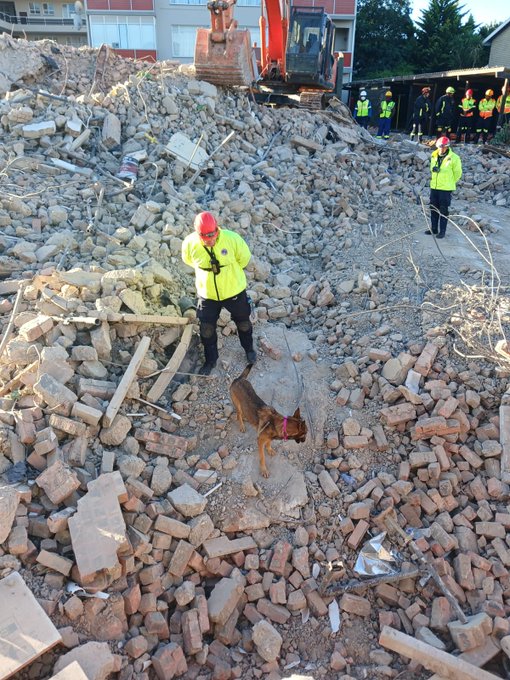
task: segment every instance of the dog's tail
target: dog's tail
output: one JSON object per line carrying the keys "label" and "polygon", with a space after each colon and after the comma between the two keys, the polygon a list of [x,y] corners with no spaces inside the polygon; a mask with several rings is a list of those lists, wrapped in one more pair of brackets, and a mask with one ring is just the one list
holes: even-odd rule
{"label": "dog's tail", "polygon": [[240,376],[239,375],[238,380],[245,379],[246,379],[250,372],[253,366],[253,364],[249,363],[251,364],[247,364],[247,365]]}

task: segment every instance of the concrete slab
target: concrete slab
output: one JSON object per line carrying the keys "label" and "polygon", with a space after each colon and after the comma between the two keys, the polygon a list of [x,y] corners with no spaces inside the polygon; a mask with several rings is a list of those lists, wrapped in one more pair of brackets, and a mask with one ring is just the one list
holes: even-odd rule
{"label": "concrete slab", "polygon": [[19,573],[14,572],[0,581],[0,680],[6,680],[47,651],[61,642],[61,636],[28,587]]}

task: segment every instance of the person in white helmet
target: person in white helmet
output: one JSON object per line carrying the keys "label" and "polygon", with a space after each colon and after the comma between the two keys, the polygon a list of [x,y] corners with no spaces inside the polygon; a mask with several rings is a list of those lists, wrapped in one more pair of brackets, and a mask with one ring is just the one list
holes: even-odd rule
{"label": "person in white helmet", "polygon": [[372,108],[370,100],[368,98],[366,90],[360,90],[359,97],[354,110],[354,117],[356,121],[362,128],[367,129],[372,113]]}

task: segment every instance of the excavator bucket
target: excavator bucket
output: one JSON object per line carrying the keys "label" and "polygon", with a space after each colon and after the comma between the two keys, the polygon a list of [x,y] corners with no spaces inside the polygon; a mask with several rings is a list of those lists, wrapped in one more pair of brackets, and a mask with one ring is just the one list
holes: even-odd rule
{"label": "excavator bucket", "polygon": [[252,48],[250,42],[250,34],[248,30],[227,30],[226,35],[226,40],[219,42],[212,40],[213,33],[212,29],[198,28],[197,33],[194,62],[197,78],[217,85],[230,86],[250,86],[255,79],[256,67]]}

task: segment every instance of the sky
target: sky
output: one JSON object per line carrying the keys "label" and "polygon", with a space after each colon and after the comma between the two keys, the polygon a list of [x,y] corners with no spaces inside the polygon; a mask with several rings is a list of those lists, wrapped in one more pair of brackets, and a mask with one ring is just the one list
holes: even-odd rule
{"label": "sky", "polygon": [[[460,5],[464,7],[464,11],[469,11],[473,16],[477,24],[487,24],[495,21],[500,22],[504,21],[510,17],[510,4],[508,0],[461,0]],[[413,8],[412,17],[415,20],[420,18],[422,10],[429,6],[429,0],[412,0],[412,4]]]}

